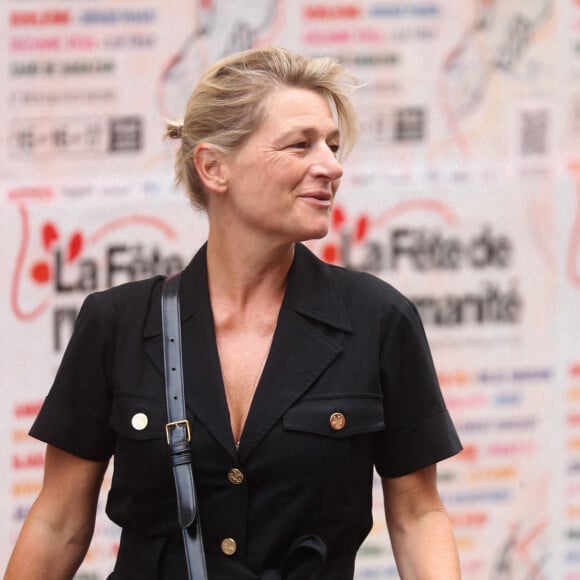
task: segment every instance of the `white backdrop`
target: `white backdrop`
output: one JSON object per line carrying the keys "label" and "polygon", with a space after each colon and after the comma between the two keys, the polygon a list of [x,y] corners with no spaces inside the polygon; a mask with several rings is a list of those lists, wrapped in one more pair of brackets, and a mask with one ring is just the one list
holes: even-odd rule
{"label": "white backdrop", "polygon": [[[25,514],[40,486],[44,447],[25,435],[50,384],[85,293],[182,266],[204,240],[207,224],[172,186],[173,143],[162,142],[163,118],[182,115],[184,103],[202,69],[221,56],[246,47],[279,44],[309,55],[338,56],[366,86],[355,95],[362,131],[359,145],[348,161],[329,237],[310,245],[325,260],[376,273],[416,300],[424,320],[446,400],[466,449],[440,466],[440,489],[455,526],[465,579],[580,579],[580,41],[580,2],[571,0],[374,1],[200,0],[83,0],[7,0],[0,5],[0,102],[4,108],[0,132],[0,257],[5,275],[0,278],[0,299],[2,306],[0,420],[0,570],[4,567]],[[397,578],[377,493],[375,526],[357,562],[357,578]],[[100,514],[93,545],[77,578],[105,579],[117,549],[118,531]]]}

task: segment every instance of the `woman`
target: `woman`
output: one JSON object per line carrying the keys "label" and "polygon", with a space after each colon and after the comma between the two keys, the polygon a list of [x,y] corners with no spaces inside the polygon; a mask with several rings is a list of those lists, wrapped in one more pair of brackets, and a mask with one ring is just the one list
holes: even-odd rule
{"label": "woman", "polygon": [[[401,578],[459,578],[458,558],[451,527],[437,492],[435,463],[460,451],[460,445],[442,399],[417,309],[392,287],[372,276],[323,264],[299,242],[325,236],[342,169],[338,154],[353,145],[355,118],[347,93],[352,82],[339,65],[328,59],[306,59],[281,48],[250,50],[222,60],[208,70],[190,98],[183,124],[171,124],[168,134],[182,140],[176,162],[178,182],[184,184],[194,204],[208,212],[209,240],[181,275],[181,318],[188,420],[192,426],[193,464],[210,580],[271,578],[351,580],[357,549],[370,530],[373,466],[382,478],[388,527]],[[92,535],[98,491],[110,456],[114,454],[114,473],[106,513],[124,529],[113,579],[185,579],[186,570],[164,428],[166,422],[160,308],[161,277],[91,295],[86,300],[54,384],[30,433],[48,443],[44,486],[25,523],[8,568],[7,579],[70,578],[83,559]]]}

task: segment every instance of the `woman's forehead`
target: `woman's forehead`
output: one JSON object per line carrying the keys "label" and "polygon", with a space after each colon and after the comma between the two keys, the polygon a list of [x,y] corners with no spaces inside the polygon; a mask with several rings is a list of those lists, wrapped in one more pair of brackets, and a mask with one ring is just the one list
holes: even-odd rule
{"label": "woman's forehead", "polygon": [[324,126],[325,131],[329,132],[338,130],[329,105],[326,99],[321,95],[308,89],[284,87],[276,90],[269,94],[263,101],[263,110],[261,126],[272,125],[283,131],[295,130],[300,131],[305,131]]}

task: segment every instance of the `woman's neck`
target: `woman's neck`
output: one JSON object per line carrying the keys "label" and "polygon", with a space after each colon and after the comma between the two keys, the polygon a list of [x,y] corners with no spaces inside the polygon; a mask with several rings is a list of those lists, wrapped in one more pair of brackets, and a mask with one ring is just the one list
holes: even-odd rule
{"label": "woman's neck", "polygon": [[207,259],[209,290],[212,302],[216,301],[244,311],[248,306],[264,304],[272,301],[280,302],[284,294],[288,273],[294,257],[294,243],[269,249],[263,244],[255,244],[234,242],[226,237],[218,239],[212,237],[210,230],[207,247]]}

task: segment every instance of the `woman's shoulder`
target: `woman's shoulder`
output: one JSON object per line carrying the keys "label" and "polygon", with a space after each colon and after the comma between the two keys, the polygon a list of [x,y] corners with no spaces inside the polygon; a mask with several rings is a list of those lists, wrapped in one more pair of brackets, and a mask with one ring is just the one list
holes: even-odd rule
{"label": "woman's shoulder", "polygon": [[390,283],[370,272],[353,269],[323,261],[307,247],[303,245],[299,249],[300,261],[303,265],[301,271],[313,283],[321,276],[326,280],[324,287],[336,295],[348,312],[354,313],[358,316],[368,316],[373,317],[398,313],[408,316],[413,316],[415,308],[411,301],[398,289]]}
{"label": "woman's shoulder", "polygon": [[358,326],[367,329],[373,327],[382,329],[381,334],[385,339],[389,336],[400,336],[402,332],[407,336],[424,336],[424,332],[420,314],[415,304],[398,289],[388,282],[369,272],[359,271],[333,265],[327,265],[328,271],[334,280],[334,286],[351,320],[358,321]]}
{"label": "woman's shoulder", "polygon": [[135,319],[141,317],[146,317],[151,303],[155,296],[160,296],[162,283],[165,277],[159,275],[141,280],[129,282],[89,294],[85,299],[82,310],[93,310],[106,317]]}
{"label": "woman's shoulder", "polygon": [[150,297],[151,293],[162,283],[165,277],[160,275],[157,275],[152,277],[136,281],[128,282],[99,291],[92,293],[94,298],[103,303],[108,303],[129,302]]}
{"label": "woman's shoulder", "polygon": [[327,269],[338,291],[346,302],[354,302],[360,307],[365,304],[373,308],[380,306],[384,308],[389,307],[405,311],[413,308],[411,301],[397,288],[388,282],[374,274],[364,271],[355,270],[332,264],[325,264]]}

